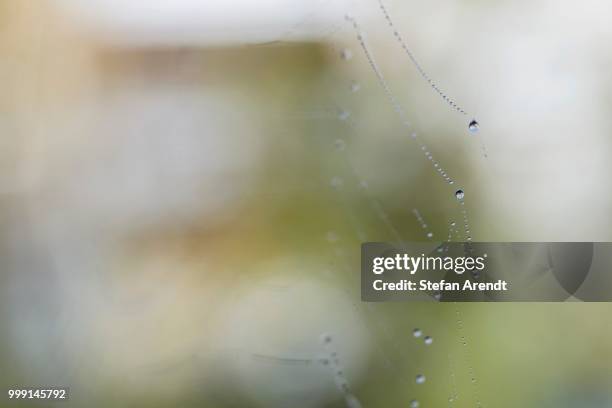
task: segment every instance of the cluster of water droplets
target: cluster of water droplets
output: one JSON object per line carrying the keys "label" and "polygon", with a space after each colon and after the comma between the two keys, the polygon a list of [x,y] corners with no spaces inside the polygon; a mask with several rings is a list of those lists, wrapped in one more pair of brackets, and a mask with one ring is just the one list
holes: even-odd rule
{"label": "cluster of water droplets", "polygon": [[[424,335],[423,331],[419,328],[414,328],[412,331],[412,336],[418,339],[423,338],[424,345],[429,346],[433,344],[433,337],[429,335]],[[415,383],[420,386],[426,382],[426,376],[420,373],[415,376]],[[417,399],[410,400],[410,407],[419,407],[420,403]]]}
{"label": "cluster of water droplets", "polygon": [[340,360],[339,354],[334,345],[333,337],[328,333],[322,333],[319,340],[324,349],[324,354],[319,360],[321,364],[329,369],[333,375],[334,382],[339,392],[341,392],[344,397],[347,408],[361,408],[362,406],[359,400],[352,392],[343,367]]}
{"label": "cluster of water droplets", "polygon": [[[369,64],[392,107],[399,117],[403,126],[408,129],[412,130],[412,126],[405,113],[404,109],[390,88],[376,61],[372,52],[365,41],[365,35],[361,30],[356,20],[351,16],[347,15],[346,20],[351,23],[356,33],[359,44]],[[411,138],[416,141],[425,156],[432,164],[436,172],[450,185],[455,183],[434,157],[430,150],[417,134],[416,132],[411,130]]]}
{"label": "cluster of water droplets", "polygon": [[[387,10],[382,0],[378,0],[379,7],[389,27],[393,32],[393,34],[417,70],[421,76],[436,92],[437,94],[455,110],[463,115],[467,115],[466,111],[462,108],[451,98],[439,88],[439,87],[430,77],[420,64],[404,40],[400,32],[396,27]],[[468,127],[469,131],[473,133],[477,132],[479,128],[478,123],[474,118],[469,122]]]}
{"label": "cluster of water droplets", "polygon": [[464,318],[463,320],[459,307],[455,302],[455,310],[457,326],[459,331],[461,344],[465,347],[465,355],[468,366],[468,373],[471,382],[473,386],[473,392],[477,407],[481,407],[482,405],[480,401],[477,381],[474,369],[471,363],[471,359],[468,346],[468,341],[466,336],[464,332],[465,331],[464,324]]}
{"label": "cluster of water droplets", "polygon": [[432,233],[424,219],[418,210],[418,209],[414,208],[412,211],[420,225],[422,229],[424,229],[426,233],[426,237],[430,239],[433,238],[433,233]]}
{"label": "cluster of water droplets", "polygon": [[[351,23],[357,35],[357,40],[369,65],[390,104],[399,117],[403,127],[410,130],[411,139],[415,140],[425,157],[449,186],[456,183],[441,166],[422,139],[412,130],[412,126],[405,113],[404,109],[389,86],[372,53],[366,42],[365,36],[354,18],[346,15],[346,20]],[[350,390],[348,382],[341,367],[337,352],[333,349],[331,336],[322,334],[321,341],[328,353],[326,361],[334,374],[334,379],[338,388],[345,396],[347,407],[361,407],[360,403]],[[381,0],[378,1],[387,21],[394,31],[395,36],[401,44],[421,75],[446,102],[460,113],[467,115],[465,111],[451,99],[447,97],[420,66],[406,45],[401,35],[395,28],[391,19]],[[347,153],[347,142],[341,138],[336,138],[333,143],[335,150],[344,154],[349,168],[352,174],[357,181],[359,188],[367,194],[369,187],[367,182],[358,175],[351,163]],[[388,215],[378,201],[370,196],[369,200],[371,208],[376,215],[392,232],[396,239],[402,240],[400,235],[391,222]],[[465,241],[471,241],[468,215],[465,206],[465,192],[461,189],[453,189],[454,195],[460,206],[464,229]],[[344,109],[339,109],[335,115],[338,120],[352,127],[351,111]],[[418,222],[425,231],[427,238],[433,238],[433,233],[417,209],[412,210]],[[430,346],[434,343],[432,336],[424,336],[420,329],[415,329],[412,334],[416,338],[422,338],[424,346]],[[448,243],[454,238],[459,239],[457,223],[451,220],[448,232]],[[344,186],[344,179],[338,176],[333,176],[330,181],[330,186],[337,190]],[[346,85],[352,94],[361,91],[361,84],[353,79]],[[343,60],[348,61],[353,59],[353,52],[348,48],[343,48],[340,52],[340,56]],[[468,124],[469,133],[478,133],[480,124],[473,118]],[[426,383],[426,378],[424,374],[418,373],[414,378],[414,383],[418,385]],[[358,226],[357,233],[359,239],[364,241],[365,234]],[[410,401],[410,407],[419,407],[419,401],[415,399]],[[455,391],[449,398],[449,404],[456,400],[457,395]],[[476,382],[472,367],[470,365],[470,377]],[[465,335],[461,335],[461,341],[467,346]],[[454,371],[451,375],[454,382]]]}

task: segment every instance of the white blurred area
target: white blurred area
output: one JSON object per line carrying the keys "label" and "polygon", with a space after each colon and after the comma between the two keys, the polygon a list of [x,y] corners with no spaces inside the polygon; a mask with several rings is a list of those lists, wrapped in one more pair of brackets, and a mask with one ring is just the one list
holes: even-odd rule
{"label": "white blurred area", "polygon": [[[321,372],[274,366],[262,371],[249,355],[314,353],[319,328],[339,323],[352,374],[357,380],[366,370],[370,351],[360,322],[347,301],[336,299],[331,282],[290,282],[288,291],[275,298],[256,292],[268,283],[263,277],[241,302],[228,303],[222,294],[234,287],[240,267],[227,243],[259,241],[260,237],[244,235],[248,225],[267,222],[246,211],[245,201],[257,194],[257,178],[272,150],[264,100],[243,81],[211,73],[208,57],[217,49],[237,49],[246,45],[330,41],[331,34],[352,47],[354,57],[347,72],[361,79],[368,96],[355,101],[371,117],[392,111],[345,23],[346,12],[359,16],[381,67],[435,153],[458,152],[448,171],[465,174],[463,182],[475,241],[594,241],[612,239],[610,110],[612,106],[609,77],[612,3],[608,1],[509,1],[492,3],[433,1],[388,1],[389,10],[419,59],[439,85],[478,118],[489,157],[483,160],[477,140],[467,134],[467,121],[444,104],[418,76],[382,19],[375,1],[298,0],[230,1],[6,0],[0,47],[4,59],[0,122],[4,231],[13,258],[11,271],[3,276],[11,328],[10,343],[18,350],[17,361],[43,379],[61,365],[67,377],[118,383],[117,371],[132,379],[121,386],[144,389],[152,383],[149,367],[195,355],[208,362],[197,366],[206,379],[215,374],[206,363],[227,357],[214,334],[228,332],[228,349],[245,348],[246,362],[221,361],[224,371],[251,398],[280,406],[304,391],[288,380],[283,400],[265,388],[287,376],[321,393],[322,400],[332,399],[334,391],[320,381]],[[374,126],[370,135],[354,141],[354,150],[372,152],[370,147],[407,138],[405,134],[390,136]],[[174,380],[155,390],[170,393],[199,377],[179,369]],[[297,314],[315,304],[303,332],[287,332]],[[291,273],[308,275],[320,272],[317,263]],[[239,78],[257,83],[246,63]],[[367,170],[375,173],[384,160],[374,156]],[[414,163],[414,172],[431,170],[423,160]],[[55,366],[41,357],[56,352]],[[228,316],[229,327],[219,322],[218,316]],[[430,185],[419,189],[428,195]]]}
{"label": "white blurred area", "polygon": [[[10,265],[2,275],[2,316],[10,328],[5,339],[16,373],[39,383],[69,384],[83,394],[75,398],[97,398],[106,386],[121,394],[148,394],[151,399],[175,397],[183,392],[213,392],[211,382],[221,389],[236,385],[226,392],[271,406],[294,402],[309,391],[314,402],[302,403],[305,407],[341,398],[330,370],[317,367],[319,336],[324,329],[338,334],[350,376],[358,380],[368,359],[367,337],[349,302],[329,296],[329,282],[315,282],[322,290],[289,282],[290,297],[274,305],[247,304],[245,309],[233,294],[245,272],[248,259],[233,254],[259,237],[243,235],[249,224],[263,222],[247,210],[248,199],[256,197],[259,173],[266,164],[267,130],[257,103],[260,95],[208,63],[218,57],[214,50],[290,37],[294,41],[312,40],[322,27],[330,27],[336,10],[321,8],[316,2],[177,2],[13,1],[3,5],[8,16],[0,46],[8,65],[0,83],[6,91],[1,98],[4,107],[2,163],[5,171],[0,180],[4,220],[3,246],[10,251]],[[254,355],[298,355],[306,350],[314,367],[290,370],[264,362],[266,377]],[[259,275],[280,274],[318,275],[320,266],[295,267],[291,270],[264,269]],[[234,368],[227,356],[238,349],[244,361]],[[310,313],[305,323],[303,309],[315,305],[321,313]],[[306,332],[286,332],[287,324],[305,328]],[[249,336],[230,333],[251,326]],[[264,284],[253,278],[251,292]],[[261,380],[258,390],[248,385]],[[230,325],[219,317],[230,315]],[[284,377],[284,387],[274,384]],[[228,338],[217,335],[229,330]]]}
{"label": "white blurred area", "polygon": [[311,41],[320,39],[336,25],[349,7],[352,0],[244,0],[222,1],[176,0],[172,1],[158,0],[133,0],[129,1],[115,0],[54,0],[71,21],[100,40],[120,46],[174,46],[183,45],[214,46],[230,46],[271,42],[280,40]]}

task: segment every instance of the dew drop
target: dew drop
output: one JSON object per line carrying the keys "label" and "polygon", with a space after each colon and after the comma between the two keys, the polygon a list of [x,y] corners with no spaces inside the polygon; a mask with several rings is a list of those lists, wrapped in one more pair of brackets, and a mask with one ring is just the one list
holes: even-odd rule
{"label": "dew drop", "polygon": [[470,121],[468,125],[468,128],[471,133],[475,133],[478,132],[479,128],[479,123],[474,119]]}
{"label": "dew drop", "polygon": [[324,333],[320,335],[320,342],[323,344],[330,344],[332,341],[332,337],[331,335],[327,333]]}
{"label": "dew drop", "polygon": [[362,406],[358,399],[355,396],[351,394],[347,394],[345,398],[347,408],[362,408]]}
{"label": "dew drop", "polygon": [[355,93],[356,92],[360,91],[361,87],[361,85],[356,81],[352,81],[350,87],[351,92]]}
{"label": "dew drop", "polygon": [[433,342],[433,338],[430,336],[426,336],[424,339],[424,343],[427,345],[431,345]]}
{"label": "dew drop", "polygon": [[350,390],[349,384],[347,383],[345,379],[341,377],[337,377],[337,385],[340,391],[345,392],[343,393],[348,393]]}
{"label": "dew drop", "polygon": [[428,232],[427,235],[428,238],[432,238],[433,237],[433,233],[432,232]]}
{"label": "dew drop", "polygon": [[333,188],[340,188],[343,184],[343,179],[339,177],[335,176],[337,177],[333,177],[330,181],[330,186]]}
{"label": "dew drop", "polygon": [[425,383],[426,379],[424,375],[420,374],[419,374],[415,377],[415,381],[417,384],[421,384]]}
{"label": "dew drop", "polygon": [[344,151],[346,147],[346,142],[342,139],[336,139],[334,143],[335,148],[340,151]]}
{"label": "dew drop", "polygon": [[420,405],[418,400],[412,400],[410,403],[410,408],[418,408]]}
{"label": "dew drop", "polygon": [[340,55],[342,59],[347,61],[352,59],[353,55],[352,51],[350,49],[346,48],[341,51]]}
{"label": "dew drop", "polygon": [[326,234],[326,240],[331,243],[334,243],[338,241],[339,239],[338,235],[333,231],[328,231]]}
{"label": "dew drop", "polygon": [[351,114],[349,111],[343,109],[338,112],[338,119],[345,121],[349,118]]}
{"label": "dew drop", "polygon": [[463,200],[465,195],[463,190],[460,189],[455,192],[456,199],[457,198],[459,200]]}
{"label": "dew drop", "polygon": [[416,327],[413,331],[413,336],[416,338],[420,337],[422,334],[422,330],[417,328]]}

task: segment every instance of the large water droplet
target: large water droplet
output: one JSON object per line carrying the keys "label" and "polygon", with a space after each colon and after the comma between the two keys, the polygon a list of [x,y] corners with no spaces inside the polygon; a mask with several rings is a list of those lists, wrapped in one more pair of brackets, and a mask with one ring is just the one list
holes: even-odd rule
{"label": "large water droplet", "polygon": [[478,132],[479,128],[479,123],[474,119],[468,123],[468,128],[471,133],[475,133]]}
{"label": "large water droplet", "polygon": [[465,195],[464,191],[460,189],[455,192],[456,199],[457,198],[459,200],[463,200]]}
{"label": "large water droplet", "polygon": [[427,345],[431,345],[433,342],[433,338],[430,336],[426,336],[424,339],[424,343]]}
{"label": "large water droplet", "polygon": [[413,336],[416,338],[420,337],[422,334],[422,330],[417,328],[416,327],[413,331]]}
{"label": "large water droplet", "polygon": [[425,383],[426,379],[424,375],[420,374],[419,374],[415,377],[415,381],[417,384],[421,384]]}

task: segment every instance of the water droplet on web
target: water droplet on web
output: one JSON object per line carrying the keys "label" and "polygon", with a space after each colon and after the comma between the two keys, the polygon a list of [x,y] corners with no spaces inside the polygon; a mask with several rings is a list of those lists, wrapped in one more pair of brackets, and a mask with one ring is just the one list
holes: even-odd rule
{"label": "water droplet on web", "polygon": [[424,343],[427,345],[431,345],[433,342],[433,338],[430,336],[426,336],[424,339]]}
{"label": "water droplet on web", "polygon": [[333,177],[330,181],[330,186],[333,188],[337,189],[341,187],[343,187],[342,186],[344,182],[342,178],[335,176],[337,177]]}
{"label": "water droplet on web", "polygon": [[[373,54],[366,43],[362,32],[355,19],[351,17],[347,20],[352,23],[353,27],[357,34],[357,39],[364,54],[372,70],[376,76],[378,83],[383,89],[386,96],[394,110],[400,118],[403,125],[408,128],[412,127],[409,120],[407,118],[404,109],[390,88],[386,80],[376,62]],[[411,136],[421,148],[424,152],[428,153],[427,158],[438,167],[434,167],[441,175],[446,173],[433,158],[431,153],[427,152],[427,148],[425,144],[418,136],[416,132],[412,132]],[[452,184],[452,180],[447,176],[442,176],[444,180]]]}
{"label": "water droplet on web", "polygon": [[463,190],[460,189],[455,192],[456,199],[457,198],[459,200],[463,200],[465,195]]}
{"label": "water droplet on web", "polygon": [[346,393],[350,391],[350,388],[348,383],[343,377],[339,376],[338,378],[337,376],[337,385],[339,389],[339,390]]}
{"label": "water droplet on web", "polygon": [[475,133],[478,132],[479,128],[479,123],[475,120],[469,121],[468,128],[471,133]]}
{"label": "water droplet on web", "polygon": [[340,55],[342,59],[347,61],[352,59],[352,57],[353,55],[351,50],[347,48],[345,48],[341,51]]}
{"label": "water droplet on web", "polygon": [[420,374],[418,374],[415,378],[416,385],[417,384],[421,384],[425,383],[426,379],[424,375]]}
{"label": "water droplet on web", "polygon": [[340,151],[344,151],[346,147],[346,142],[342,139],[336,139],[334,143],[335,148]]}
{"label": "water droplet on web", "polygon": [[410,403],[410,408],[418,408],[420,405],[418,401],[416,400],[412,400]]}
{"label": "water droplet on web", "polygon": [[362,406],[358,399],[353,395],[351,394],[347,394],[345,398],[345,400],[347,408],[362,408]]}
{"label": "water droplet on web", "polygon": [[328,344],[330,344],[332,341],[332,337],[331,335],[327,333],[324,333],[320,335],[320,342],[325,345]]}
{"label": "water droplet on web", "polygon": [[413,331],[413,336],[416,338],[420,337],[422,334],[422,330],[417,328],[416,327]]}
{"label": "water droplet on web", "polygon": [[351,114],[349,111],[343,109],[338,112],[338,119],[345,121],[349,118]]}
{"label": "water droplet on web", "polygon": [[465,110],[460,107],[457,103],[441,90],[437,84],[430,78],[407,45],[398,29],[397,29],[386,8],[384,5],[382,0],[378,0],[379,6],[388,25],[394,36],[421,76],[442,99],[453,109],[461,114],[466,115]]}
{"label": "water droplet on web", "polygon": [[424,230],[426,230],[426,234],[427,238],[431,238],[433,237],[433,233],[428,229],[428,226],[424,219],[418,210],[416,208],[412,210],[412,211],[416,218],[419,223]]}
{"label": "water droplet on web", "polygon": [[356,93],[354,92],[358,92],[361,88],[361,85],[356,81],[352,81],[350,87],[351,92]]}
{"label": "water droplet on web", "polygon": [[326,234],[326,240],[331,243],[334,243],[338,241],[339,239],[338,235],[333,231],[328,231]]}

